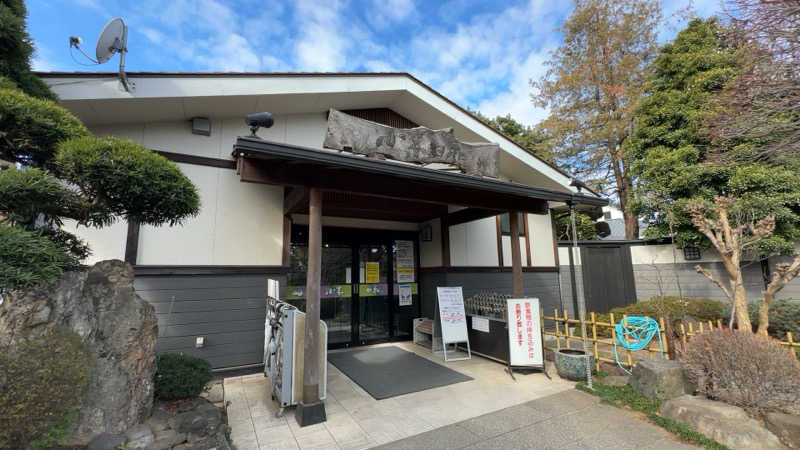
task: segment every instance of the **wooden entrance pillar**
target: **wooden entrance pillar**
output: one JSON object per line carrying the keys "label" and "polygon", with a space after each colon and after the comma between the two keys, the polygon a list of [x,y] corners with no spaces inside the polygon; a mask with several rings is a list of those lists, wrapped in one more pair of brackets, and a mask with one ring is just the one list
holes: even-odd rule
{"label": "wooden entrance pillar", "polygon": [[521,254],[519,238],[519,213],[516,211],[510,211],[509,214],[510,238],[511,244],[512,268],[512,295],[516,298],[522,298],[524,295],[524,290],[522,277]]}
{"label": "wooden entrance pillar", "polygon": [[319,364],[320,352],[325,350],[319,348],[320,336],[320,294],[321,272],[322,232],[321,218],[322,214],[322,192],[317,188],[310,188],[309,193],[308,258],[306,288],[305,293],[306,301],[303,362],[303,382],[302,401],[298,406],[296,412],[296,419],[301,427],[326,421],[326,415],[324,405],[319,396]]}

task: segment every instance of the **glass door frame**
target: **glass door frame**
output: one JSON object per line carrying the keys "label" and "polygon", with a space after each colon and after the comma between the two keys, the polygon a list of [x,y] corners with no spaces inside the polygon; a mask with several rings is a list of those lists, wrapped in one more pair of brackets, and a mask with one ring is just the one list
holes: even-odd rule
{"label": "glass door frame", "polygon": [[[328,344],[330,349],[342,348],[403,340],[411,340],[413,336],[398,337],[395,325],[395,315],[399,306],[395,300],[395,287],[397,283],[394,272],[394,241],[399,240],[413,241],[414,245],[415,272],[414,279],[418,287],[417,300],[414,304],[413,317],[420,317],[422,301],[419,276],[420,274],[419,233],[415,231],[387,230],[334,227],[324,226],[322,232],[323,245],[327,242],[350,245],[352,251],[351,288],[351,342]],[[388,251],[387,278],[387,309],[388,337],[362,341],[360,335],[360,297],[359,293],[360,277],[360,259],[359,250],[361,245],[385,245]],[[307,244],[307,225],[292,224],[291,243]]]}

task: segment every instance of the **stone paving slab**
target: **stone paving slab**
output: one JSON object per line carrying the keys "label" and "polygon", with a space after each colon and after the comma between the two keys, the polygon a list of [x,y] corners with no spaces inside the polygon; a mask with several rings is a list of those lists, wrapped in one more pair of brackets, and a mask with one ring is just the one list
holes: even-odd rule
{"label": "stone paving slab", "polygon": [[381,449],[476,449],[496,450],[509,449],[545,449],[549,448],[568,449],[647,449],[651,450],[674,449],[694,449],[698,447],[676,441],[667,431],[639,418],[636,413],[600,403],[598,398],[576,390],[572,390],[555,394],[427,432],[377,447]]}
{"label": "stone paving slab", "polygon": [[[465,446],[479,442],[480,435],[488,433],[495,435],[506,433],[530,420],[540,420],[561,411],[571,411],[576,405],[556,405],[545,411],[534,410],[522,405],[531,400],[574,389],[574,384],[554,376],[549,380],[543,373],[517,374],[515,382],[505,371],[504,365],[475,356],[470,360],[446,363],[423,347],[410,343],[379,344],[395,345],[470,376],[473,380],[381,400],[376,400],[334,366],[328,365],[326,410],[328,421],[321,424],[300,428],[294,418],[294,408],[287,409],[283,417],[276,417],[277,404],[269,398],[269,380],[260,374],[229,377],[224,379],[224,390],[232,441],[238,450],[295,449],[332,449],[355,450],[369,448],[395,441],[415,437],[439,428],[439,438],[449,431],[463,435],[457,440]],[[514,422],[512,410],[498,417],[494,422],[466,424],[459,428],[447,428],[453,424],[510,407],[526,408],[523,422]]]}

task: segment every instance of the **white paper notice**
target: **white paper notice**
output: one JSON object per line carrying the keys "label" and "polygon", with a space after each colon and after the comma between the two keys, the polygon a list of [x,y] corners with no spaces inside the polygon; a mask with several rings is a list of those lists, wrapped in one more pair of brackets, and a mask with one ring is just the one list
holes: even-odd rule
{"label": "white paper notice", "polygon": [[488,333],[490,332],[490,328],[489,319],[485,317],[472,316],[472,328],[475,330]]}
{"label": "white paper notice", "polygon": [[463,296],[461,287],[437,287],[438,301],[440,319],[443,343],[447,343],[468,342],[468,336],[466,324],[466,316],[463,301]]}
{"label": "white paper notice", "polygon": [[412,286],[407,284],[398,285],[399,297],[399,306],[412,306]]}
{"label": "white paper notice", "polygon": [[395,240],[396,252],[396,263],[397,283],[410,283],[414,282],[414,260],[414,242],[406,240]]}

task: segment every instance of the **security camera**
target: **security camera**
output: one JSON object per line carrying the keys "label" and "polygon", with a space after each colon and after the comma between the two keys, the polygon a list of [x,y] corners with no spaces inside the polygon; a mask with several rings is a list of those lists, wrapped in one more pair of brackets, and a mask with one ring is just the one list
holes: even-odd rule
{"label": "security camera", "polygon": [[260,127],[269,128],[274,124],[274,120],[271,113],[267,112],[260,112],[247,115],[245,119],[246,124],[250,127],[251,132],[251,136],[256,136],[256,133]]}

